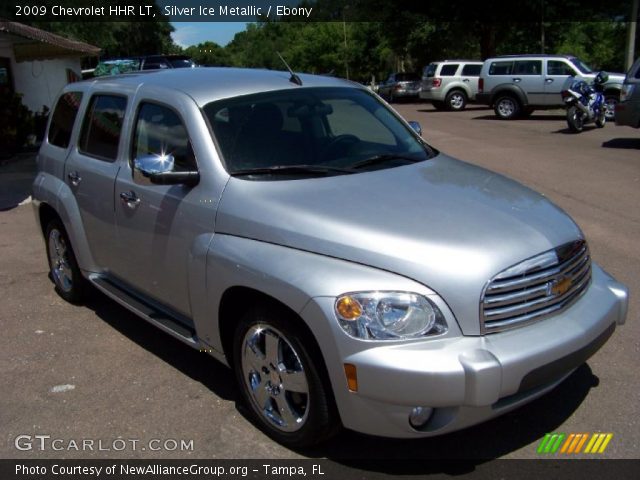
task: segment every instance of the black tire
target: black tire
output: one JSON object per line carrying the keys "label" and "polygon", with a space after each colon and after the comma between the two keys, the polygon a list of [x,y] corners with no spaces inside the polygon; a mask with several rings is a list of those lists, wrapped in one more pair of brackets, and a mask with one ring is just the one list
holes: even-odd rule
{"label": "black tire", "polygon": [[71,303],[81,303],[85,298],[88,286],[88,282],[83,276],[80,270],[67,233],[61,221],[57,218],[51,220],[47,225],[45,229],[45,237],[47,257],[50,271],[50,276],[54,283],[56,292],[64,299]]}
{"label": "black tire", "polygon": [[606,113],[605,113],[595,119],[595,124],[597,128],[603,128],[606,124],[607,119],[606,117]]}
{"label": "black tire", "polygon": [[612,94],[605,94],[605,116],[607,121],[615,121],[615,107],[619,101],[619,96]]}
{"label": "black tire", "polygon": [[519,101],[512,95],[506,94],[500,94],[496,99],[494,103],[494,111],[497,117],[503,120],[511,120],[517,118],[520,114],[522,108]]}
{"label": "black tire", "polygon": [[447,110],[454,111],[463,111],[466,107],[468,99],[466,94],[461,90],[451,90],[447,95],[445,99],[445,103]]}
{"label": "black tire", "polygon": [[442,101],[432,101],[432,104],[436,110],[441,111],[445,110],[445,103]]}
{"label": "black tire", "polygon": [[233,345],[234,370],[243,401],[258,426],[273,439],[286,446],[302,448],[318,444],[332,436],[339,430],[340,425],[330,386],[315,344],[308,333],[298,325],[295,318],[283,309],[272,307],[260,307],[247,311],[236,328]]}
{"label": "black tire", "polygon": [[584,119],[582,113],[574,106],[570,106],[567,111],[567,123],[570,130],[575,133],[579,133],[583,131],[584,125]]}

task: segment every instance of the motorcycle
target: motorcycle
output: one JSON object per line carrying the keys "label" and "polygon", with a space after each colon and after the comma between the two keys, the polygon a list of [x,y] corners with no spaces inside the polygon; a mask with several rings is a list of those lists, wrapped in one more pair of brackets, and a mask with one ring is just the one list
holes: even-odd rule
{"label": "motorcycle", "polygon": [[596,127],[603,128],[606,122],[606,112],[605,97],[603,93],[604,85],[608,80],[608,74],[605,72],[599,72],[591,85],[581,79],[576,79],[571,82],[568,88],[562,91],[562,97],[567,109],[567,123],[571,131],[577,133],[581,132],[585,124],[595,122]]}

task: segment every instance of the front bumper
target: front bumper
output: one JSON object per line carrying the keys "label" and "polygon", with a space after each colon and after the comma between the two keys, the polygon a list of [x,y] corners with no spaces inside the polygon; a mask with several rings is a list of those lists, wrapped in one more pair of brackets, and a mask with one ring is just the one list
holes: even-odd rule
{"label": "front bumper", "polygon": [[[362,341],[346,336],[333,317],[333,298],[316,298],[305,307],[302,315],[317,327],[321,316],[328,330],[314,333],[318,336],[332,335],[333,339],[319,338],[342,422],[348,428],[365,433],[389,437],[408,438],[441,434],[469,426],[507,412],[542,395],[557,385],[604,344],[617,325],[624,324],[628,304],[627,289],[593,263],[592,284],[577,302],[559,315],[519,329],[483,336],[450,335],[445,338],[393,343]],[[411,427],[408,420],[411,410],[418,406],[434,408],[430,421],[418,429]],[[353,393],[348,390],[344,373],[344,363],[356,365],[359,391]],[[456,328],[450,312],[445,313],[450,327]]]}

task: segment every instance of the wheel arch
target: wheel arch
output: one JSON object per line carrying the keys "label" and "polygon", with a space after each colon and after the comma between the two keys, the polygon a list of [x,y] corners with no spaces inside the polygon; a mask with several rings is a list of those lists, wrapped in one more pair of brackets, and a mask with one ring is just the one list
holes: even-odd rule
{"label": "wheel arch", "polygon": [[528,105],[528,103],[526,95],[521,88],[515,85],[509,84],[503,84],[495,87],[491,94],[491,98],[490,105],[493,107],[496,101],[500,96],[507,95],[514,97],[523,107]]}

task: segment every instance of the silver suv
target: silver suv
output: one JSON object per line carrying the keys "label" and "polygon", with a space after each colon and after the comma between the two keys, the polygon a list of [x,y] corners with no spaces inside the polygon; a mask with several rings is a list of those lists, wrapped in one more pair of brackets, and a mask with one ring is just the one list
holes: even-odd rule
{"label": "silver suv", "polygon": [[630,126],[636,128],[640,128],[640,58],[638,58],[629,70],[626,76],[623,86],[620,102],[616,107],[616,124]]}
{"label": "silver suv", "polygon": [[[511,119],[530,115],[536,109],[564,108],[561,92],[565,83],[570,76],[591,80],[598,74],[576,57],[561,55],[508,55],[488,59],[484,62],[480,76],[477,102],[493,107],[497,117],[504,119]],[[607,106],[607,120],[613,120],[615,105],[619,99],[624,74],[609,73],[609,80],[604,86],[604,93]]]}
{"label": "silver suv", "polygon": [[626,318],[627,290],[593,262],[582,231],[565,213],[542,196],[502,176],[452,158],[430,147],[401,117],[365,87],[335,78],[256,70],[200,68],[121,75],[67,85],[57,100],[38,158],[38,174],[33,186],[34,208],[45,239],[50,275],[60,296],[79,303],[90,284],[173,337],[224,362],[234,370],[240,394],[257,424],[279,442],[298,447],[325,440],[341,426],[379,436],[415,438],[450,432],[497,416],[545,394],[591,356]]}
{"label": "silver suv", "polygon": [[433,62],[424,68],[422,78],[422,85],[420,95],[421,99],[431,102],[437,110],[450,110],[459,111],[464,110],[468,102],[474,101],[478,92],[478,81],[483,62],[479,61],[459,60],[447,60],[439,62]]}

